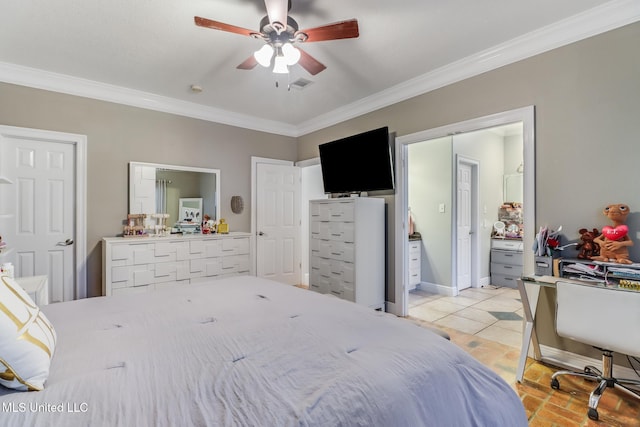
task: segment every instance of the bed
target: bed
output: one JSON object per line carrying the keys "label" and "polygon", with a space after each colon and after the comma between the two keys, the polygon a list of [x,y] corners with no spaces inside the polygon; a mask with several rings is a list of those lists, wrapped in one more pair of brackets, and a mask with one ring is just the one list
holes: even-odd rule
{"label": "bed", "polygon": [[41,309],[55,329],[57,340],[47,380],[42,391],[23,392],[0,387],[0,419],[3,426],[420,426],[528,426],[523,406],[515,391],[498,376],[448,340],[409,321],[329,296],[250,276],[242,276],[138,295],[102,297],[48,305]]}

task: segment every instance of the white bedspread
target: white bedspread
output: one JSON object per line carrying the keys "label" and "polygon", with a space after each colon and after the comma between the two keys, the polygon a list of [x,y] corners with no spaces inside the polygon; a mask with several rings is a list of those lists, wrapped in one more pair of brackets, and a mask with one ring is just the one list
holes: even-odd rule
{"label": "white bedspread", "polygon": [[140,295],[95,298],[45,306],[44,311],[58,332],[58,343],[45,389],[40,392],[16,392],[0,389],[0,424],[4,426],[270,426],[492,426],[527,426],[525,412],[518,396],[504,381],[452,343],[408,321],[332,297],[253,277],[238,277]]}

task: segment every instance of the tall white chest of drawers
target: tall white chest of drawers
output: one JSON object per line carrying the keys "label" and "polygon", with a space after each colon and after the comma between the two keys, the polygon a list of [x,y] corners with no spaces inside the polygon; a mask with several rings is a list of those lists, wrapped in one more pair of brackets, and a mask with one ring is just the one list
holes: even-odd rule
{"label": "tall white chest of drawers", "polygon": [[240,274],[250,273],[249,240],[250,233],[237,233],[204,235],[200,234],[176,237],[112,238],[104,238],[102,243],[103,261],[103,295],[144,292],[162,288],[200,282]]}
{"label": "tall white chest of drawers", "polygon": [[330,293],[338,297],[377,309],[383,309],[385,296],[385,199],[377,198],[361,197],[317,200],[310,201],[310,289],[322,293]]}

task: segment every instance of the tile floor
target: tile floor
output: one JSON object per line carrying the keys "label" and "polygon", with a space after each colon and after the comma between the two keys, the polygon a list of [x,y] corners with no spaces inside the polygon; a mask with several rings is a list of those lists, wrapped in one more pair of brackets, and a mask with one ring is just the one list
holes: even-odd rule
{"label": "tile floor", "polygon": [[439,327],[445,327],[517,348],[521,347],[523,321],[523,311],[519,293],[517,289],[489,286],[481,288],[470,288],[462,290],[458,296],[452,297],[430,293],[419,289],[410,292],[408,304],[410,317],[423,320]]}

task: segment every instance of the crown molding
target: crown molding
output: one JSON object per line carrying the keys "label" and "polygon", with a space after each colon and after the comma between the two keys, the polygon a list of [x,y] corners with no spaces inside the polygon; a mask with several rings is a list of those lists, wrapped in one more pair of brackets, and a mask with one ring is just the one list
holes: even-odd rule
{"label": "crown molding", "polygon": [[0,81],[13,84],[25,86],[179,115],[248,129],[292,137],[299,137],[448,85],[565,45],[635,22],[640,20],[640,3],[636,0],[614,0],[607,3],[454,62],[309,120],[296,125],[233,112],[145,92],[7,63],[0,62]]}
{"label": "crown molding", "polygon": [[636,0],[614,0],[600,6],[531,32],[449,64],[327,113],[298,125],[298,137],[336,124],[437,89],[483,73],[586,38],[609,31],[640,20],[640,3]]}
{"label": "crown molding", "polygon": [[294,137],[298,136],[296,126],[277,121],[273,121],[189,102],[179,100],[150,93],[75,77],[7,63],[0,62],[0,81],[13,84],[116,103],[173,114],[264,132]]}

